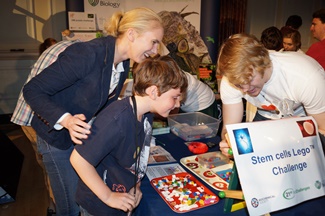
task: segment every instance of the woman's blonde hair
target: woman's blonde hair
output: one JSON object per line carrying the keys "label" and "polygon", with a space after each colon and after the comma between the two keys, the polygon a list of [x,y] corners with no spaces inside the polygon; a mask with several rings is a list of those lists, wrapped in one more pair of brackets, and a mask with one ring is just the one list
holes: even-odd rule
{"label": "woman's blonde hair", "polygon": [[129,28],[133,28],[140,34],[153,29],[159,28],[163,28],[162,21],[159,15],[151,9],[143,7],[139,7],[131,10],[124,13],[120,11],[121,12],[116,12],[111,16],[110,20],[106,23],[104,28],[107,34],[112,36],[117,37],[124,34]]}
{"label": "woman's blonde hair", "polygon": [[255,36],[242,33],[230,36],[221,46],[217,63],[217,71],[220,75],[224,75],[228,78],[229,82],[235,85],[240,85],[249,84],[252,79],[254,70],[261,74],[263,78],[265,69],[271,66],[271,62],[268,51],[259,41]]}

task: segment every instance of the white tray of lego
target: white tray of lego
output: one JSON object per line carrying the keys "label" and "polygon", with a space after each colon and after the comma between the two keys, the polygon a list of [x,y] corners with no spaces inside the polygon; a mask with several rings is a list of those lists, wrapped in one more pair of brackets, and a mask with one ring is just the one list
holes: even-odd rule
{"label": "white tray of lego", "polygon": [[[198,157],[203,157],[201,156],[206,154],[202,154],[200,155],[195,155],[182,158],[180,161],[183,165],[198,177],[205,182],[214,189],[220,191],[227,190],[228,188],[231,172],[232,174],[233,161],[229,160],[229,162],[215,167],[209,168],[206,166],[201,165],[198,160]],[[208,154],[210,153],[205,153]]]}

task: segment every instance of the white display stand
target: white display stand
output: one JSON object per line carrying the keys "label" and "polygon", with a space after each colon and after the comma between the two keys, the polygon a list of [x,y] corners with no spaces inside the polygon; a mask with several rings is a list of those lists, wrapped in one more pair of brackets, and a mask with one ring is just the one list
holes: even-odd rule
{"label": "white display stand", "polygon": [[301,117],[299,118],[292,118],[259,122],[234,124],[226,126],[229,139],[231,144],[241,186],[244,194],[247,207],[250,215],[261,215],[290,207],[311,199],[325,195],[325,161],[322,147],[318,133],[317,125],[315,121],[312,117]]}

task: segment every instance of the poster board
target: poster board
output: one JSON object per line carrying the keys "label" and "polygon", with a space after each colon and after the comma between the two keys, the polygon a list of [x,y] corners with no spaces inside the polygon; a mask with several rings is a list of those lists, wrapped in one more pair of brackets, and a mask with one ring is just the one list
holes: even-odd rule
{"label": "poster board", "polygon": [[[180,12],[185,6],[186,8],[183,12],[196,12],[200,14],[201,6],[201,0],[179,0],[175,1],[165,0],[148,0],[144,1],[138,0],[134,0],[130,1],[124,0],[109,1],[105,0],[91,0],[93,1],[84,0],[84,11],[88,13],[96,13],[97,26],[98,30],[103,30],[103,26],[106,20],[108,20],[114,12],[119,11],[127,11],[134,8],[139,7],[147,7],[153,10],[158,13],[165,10],[168,11],[173,11]],[[196,30],[200,31],[200,16],[195,14],[186,17],[186,20],[190,22],[196,29]]]}
{"label": "poster board", "polygon": [[76,31],[96,31],[96,24],[95,15],[94,13],[76,12],[68,12],[69,30]]}
{"label": "poster board", "polygon": [[317,125],[315,121],[312,117],[301,117],[259,122],[235,124],[226,126],[227,131],[232,148],[234,157],[237,167],[242,190],[244,194],[248,210],[251,215],[261,215],[290,207],[311,199],[325,195],[325,161],[322,147],[318,133]]}

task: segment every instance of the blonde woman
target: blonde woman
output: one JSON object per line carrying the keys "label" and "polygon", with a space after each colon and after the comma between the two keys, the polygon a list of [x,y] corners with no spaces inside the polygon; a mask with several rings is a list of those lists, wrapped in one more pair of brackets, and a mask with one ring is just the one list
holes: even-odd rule
{"label": "blonde woman", "polygon": [[35,113],[31,124],[37,134],[38,151],[42,154],[44,164],[48,172],[56,203],[56,215],[65,215],[70,216],[79,215],[79,208],[74,199],[78,177],[68,160],[75,144],[82,144],[90,133],[92,119],[105,107],[118,98],[129,70],[130,59],[136,62],[141,62],[151,55],[156,54],[163,37],[163,28],[161,19],[155,12],[147,8],[137,8],[124,13],[120,12],[113,14],[106,29],[108,36],[85,42],[73,44],[60,54],[56,61],[25,85],[23,91],[25,99]]}

